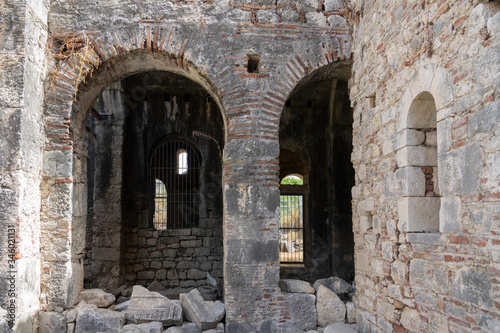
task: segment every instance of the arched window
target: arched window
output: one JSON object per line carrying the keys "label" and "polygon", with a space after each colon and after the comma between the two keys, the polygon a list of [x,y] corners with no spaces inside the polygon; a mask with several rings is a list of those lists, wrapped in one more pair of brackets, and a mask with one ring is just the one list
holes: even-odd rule
{"label": "arched window", "polygon": [[290,174],[283,178],[281,182],[280,209],[280,224],[279,228],[280,240],[280,262],[285,263],[303,263],[304,259],[304,186],[303,176],[299,174]]}
{"label": "arched window", "polygon": [[187,164],[188,158],[188,154],[186,150],[184,149],[179,149],[177,152],[177,173],[180,175],[184,175],[188,173],[188,168]]}
{"label": "arched window", "polygon": [[199,218],[199,179],[201,163],[198,152],[189,144],[183,141],[177,140],[170,140],[163,142],[155,147],[150,159],[150,176],[152,187],[152,214],[153,226],[157,229],[186,228],[197,227]]}

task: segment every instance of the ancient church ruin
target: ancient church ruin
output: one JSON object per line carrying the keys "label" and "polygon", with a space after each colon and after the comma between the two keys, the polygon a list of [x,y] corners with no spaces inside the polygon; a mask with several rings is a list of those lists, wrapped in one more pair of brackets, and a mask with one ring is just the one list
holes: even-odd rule
{"label": "ancient church ruin", "polygon": [[[212,0],[111,0],[0,0],[0,332],[89,332],[91,321],[105,313],[116,320],[109,332],[122,332],[126,323],[157,331],[186,324],[195,332],[305,332],[343,321],[359,332],[500,332],[500,2],[484,0]],[[128,305],[135,315],[125,315],[115,298],[130,299]],[[155,303],[155,312],[142,312],[145,300]],[[76,307],[81,300],[95,303]]]}

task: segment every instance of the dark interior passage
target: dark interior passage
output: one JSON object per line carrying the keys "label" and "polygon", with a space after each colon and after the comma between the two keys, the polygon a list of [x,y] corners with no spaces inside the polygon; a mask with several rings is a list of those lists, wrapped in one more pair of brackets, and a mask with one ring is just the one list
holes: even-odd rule
{"label": "dark interior passage", "polygon": [[[318,81],[306,84],[291,95],[283,111],[280,126],[280,180],[289,175],[298,175],[303,178],[303,186],[281,184],[281,195],[299,194],[303,196],[304,203],[303,212],[303,244],[299,246],[300,240],[294,240],[294,246],[281,246],[280,251],[294,252],[303,251],[303,259],[290,262],[284,261],[285,256],[281,254],[281,278],[299,278],[311,281],[330,276],[339,276],[350,282],[354,277],[354,247],[351,212],[351,189],[354,184],[354,171],[350,160],[352,149],[352,127],[353,117],[348,94],[347,82],[334,79]],[[286,238],[284,230],[280,236]],[[283,239],[280,243],[285,244],[287,240]]]}

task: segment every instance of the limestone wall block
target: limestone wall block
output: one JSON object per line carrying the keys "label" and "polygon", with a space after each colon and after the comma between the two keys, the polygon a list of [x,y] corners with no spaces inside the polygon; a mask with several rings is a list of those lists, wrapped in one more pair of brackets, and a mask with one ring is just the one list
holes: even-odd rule
{"label": "limestone wall block", "polygon": [[439,212],[440,232],[456,232],[461,229],[462,209],[462,203],[460,197],[454,197],[449,196],[441,198],[441,207]]}
{"label": "limestone wall block", "polygon": [[440,195],[457,194],[465,195],[478,189],[480,184],[481,157],[481,149],[478,143],[468,145],[452,151],[448,153],[439,154],[438,172],[439,182]]}
{"label": "limestone wall block", "polygon": [[396,170],[395,172],[386,174],[384,177],[385,188],[384,192],[386,196],[390,197],[399,196],[424,196],[426,188],[425,189],[426,181],[425,175],[420,167],[404,167]]}
{"label": "limestone wall block", "polygon": [[403,311],[401,317],[401,324],[407,329],[412,332],[415,332],[419,330],[420,322],[420,313],[415,309],[410,308],[406,307]]}
{"label": "limestone wall block", "polygon": [[399,167],[414,166],[437,166],[437,152],[434,147],[422,146],[408,146],[401,149],[397,152],[397,162]]}
{"label": "limestone wall block", "polygon": [[399,229],[404,232],[420,232],[424,231],[429,232],[435,232],[439,231],[439,221],[438,223],[440,204],[440,197],[406,197],[398,200],[399,225]]}

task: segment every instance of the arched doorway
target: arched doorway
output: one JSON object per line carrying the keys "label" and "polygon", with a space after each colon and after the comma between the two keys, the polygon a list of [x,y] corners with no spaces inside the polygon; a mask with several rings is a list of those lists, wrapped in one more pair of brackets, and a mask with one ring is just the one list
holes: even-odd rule
{"label": "arched doorway", "polygon": [[[49,91],[46,107],[48,145],[44,153],[45,165],[58,165],[58,168],[44,168],[42,215],[42,299],[50,310],[72,306],[84,284],[84,265],[87,269],[86,276],[94,276],[98,272],[97,286],[109,290],[126,280],[125,251],[127,237],[123,224],[136,208],[133,203],[129,210],[123,192],[126,188],[122,182],[128,171],[121,169],[121,163],[127,160],[140,160],[150,147],[143,145],[143,149],[131,157],[127,148],[127,133],[145,134],[148,144],[152,145],[154,140],[172,134],[183,135],[194,141],[206,141],[199,146],[210,145],[220,165],[222,147],[225,141],[225,124],[220,100],[207,79],[196,73],[191,63],[171,61],[177,56],[138,50],[102,64],[86,84],[68,79],[67,72],[73,70],[70,65],[63,65],[55,87]],[[147,134],[126,129],[138,109],[144,110],[151,96],[161,108],[150,109],[166,119],[177,118],[177,124],[183,124],[183,114],[190,114],[194,119],[197,115],[193,108],[203,103],[203,116],[210,115],[217,124],[217,133],[215,138],[192,125],[186,125],[184,129],[156,121],[154,126],[147,128]],[[168,115],[165,96],[161,102],[155,89],[168,86],[167,81],[178,85],[177,94],[185,98],[177,103],[177,116]],[[213,172],[210,177],[215,180],[202,186],[216,192],[222,181],[221,176]],[[96,216],[105,222],[89,236],[85,228],[94,224]],[[89,265],[88,245],[91,238],[93,243],[91,257],[94,263]],[[86,165],[88,156],[100,162],[93,166]],[[91,147],[99,136],[101,151]],[[195,87],[196,92],[186,100],[186,91]],[[145,215],[145,222],[149,221],[148,213],[136,217],[138,222]],[[146,190],[142,201],[147,204],[149,194]],[[93,171],[87,167],[94,167],[93,185],[89,175]],[[161,77],[160,81],[150,80],[152,76]],[[75,88],[68,89],[68,80]],[[88,207],[94,217],[89,219]],[[88,193],[89,183],[94,188]]]}

